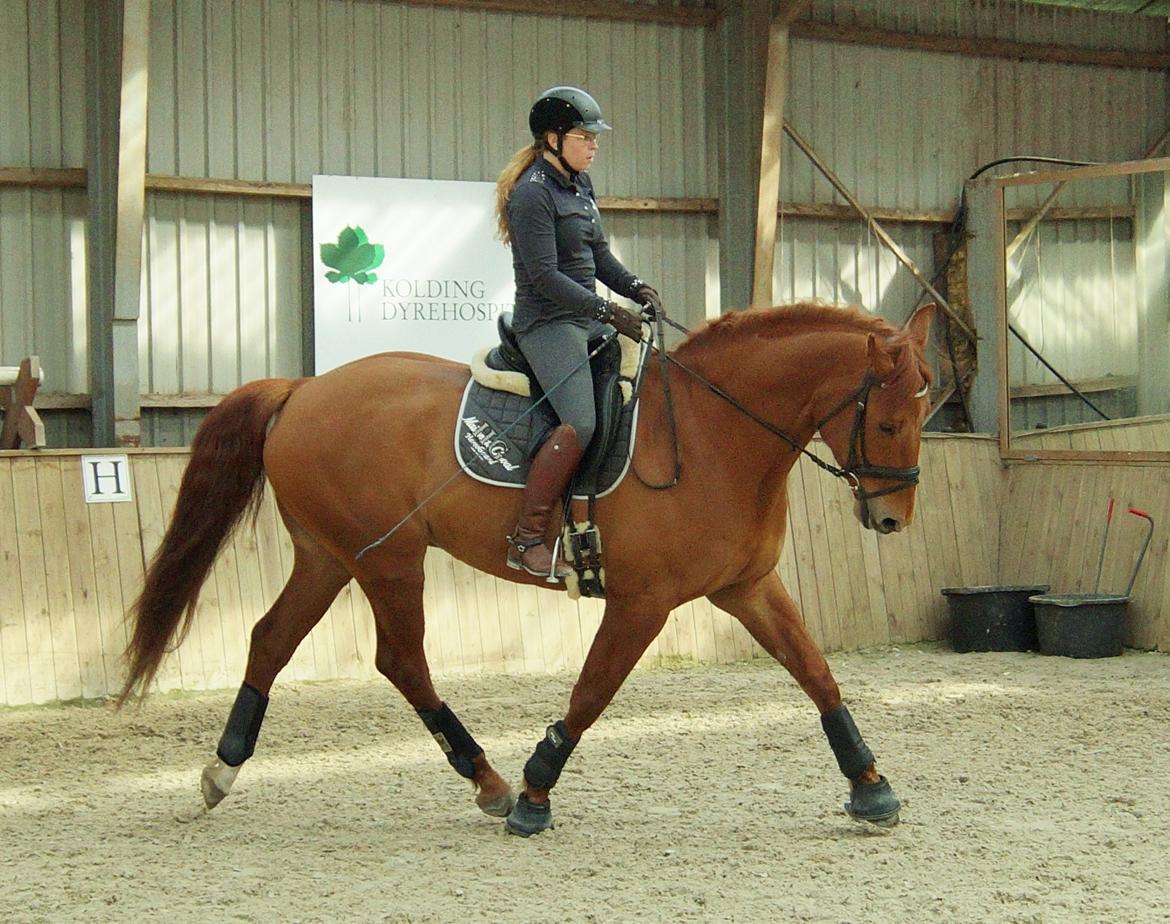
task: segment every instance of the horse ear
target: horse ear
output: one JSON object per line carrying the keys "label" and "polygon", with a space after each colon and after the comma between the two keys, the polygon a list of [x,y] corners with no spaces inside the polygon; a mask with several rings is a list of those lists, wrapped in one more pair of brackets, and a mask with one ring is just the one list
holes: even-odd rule
{"label": "horse ear", "polygon": [[903,330],[910,338],[918,343],[924,349],[929,336],[930,327],[936,311],[937,306],[932,301],[917,308],[904,325]]}
{"label": "horse ear", "polygon": [[891,351],[886,338],[870,333],[867,342],[867,352],[869,365],[871,370],[879,382],[888,380],[894,373],[896,366],[895,357]]}

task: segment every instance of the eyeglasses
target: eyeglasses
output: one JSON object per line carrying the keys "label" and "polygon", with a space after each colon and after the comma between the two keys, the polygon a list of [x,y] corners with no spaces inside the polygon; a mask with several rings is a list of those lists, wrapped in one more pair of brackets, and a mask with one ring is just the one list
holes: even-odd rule
{"label": "eyeglasses", "polygon": [[575,138],[590,146],[597,147],[599,143],[596,135],[573,132],[567,132],[565,137]]}

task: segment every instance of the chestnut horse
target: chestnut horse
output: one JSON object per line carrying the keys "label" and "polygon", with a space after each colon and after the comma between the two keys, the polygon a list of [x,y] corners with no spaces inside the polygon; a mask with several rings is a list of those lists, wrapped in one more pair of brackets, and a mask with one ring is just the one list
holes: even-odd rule
{"label": "chestnut horse", "polygon": [[[901,330],[855,309],[802,304],[728,314],[705,324],[668,354],[670,408],[657,362],[645,371],[633,464],[636,473],[595,504],[607,558],[605,610],[563,717],[550,726],[526,764],[518,798],[434,687],[424,653],[423,556],[431,545],[496,578],[539,584],[541,580],[505,567],[505,535],[514,522],[518,494],[456,473],[451,440],[469,368],[459,363],[409,352],[374,355],[313,378],[256,380],[230,393],[209,413],[195,437],[171,522],[131,613],[133,632],[126,654],[129,670],[119,702],[147,690],[169,646],[189,628],[199,591],[226,537],[261,495],[266,475],[295,549],[292,572],[278,599],[253,628],[245,678],[201,787],[209,809],[226,796],[243,762],[252,755],[274,679],[347,582],[355,578],[370,601],[376,624],[376,667],[414,707],[456,771],[473,782],[482,811],[507,818],[507,829],[526,836],[552,826],[549,794],[574,746],[599,717],[675,607],[702,596],[738,619],[765,650],[782,663],[815,704],[840,769],[850,782],[849,814],[885,825],[896,822],[899,803],[843,703],[837,683],[777,573],[787,514],[786,476],[818,430],[838,463],[822,465],[848,480],[862,524],[881,533],[897,532],[911,521],[930,374],[924,355],[933,306],[918,310]],[[648,483],[669,480],[677,455],[682,475],[670,490],[652,490]]]}

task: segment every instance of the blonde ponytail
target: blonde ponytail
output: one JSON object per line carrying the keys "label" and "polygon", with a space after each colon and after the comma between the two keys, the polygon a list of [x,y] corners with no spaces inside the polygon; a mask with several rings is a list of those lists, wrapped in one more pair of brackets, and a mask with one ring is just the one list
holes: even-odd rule
{"label": "blonde ponytail", "polygon": [[496,186],[497,237],[506,245],[510,245],[510,236],[507,217],[507,207],[512,192],[521,174],[531,166],[541,154],[541,149],[537,143],[525,146],[516,152],[501,171]]}

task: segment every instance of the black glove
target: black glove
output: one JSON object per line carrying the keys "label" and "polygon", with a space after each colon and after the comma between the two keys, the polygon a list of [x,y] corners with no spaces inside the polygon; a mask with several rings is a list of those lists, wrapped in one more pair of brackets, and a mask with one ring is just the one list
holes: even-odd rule
{"label": "black glove", "polygon": [[634,300],[643,306],[641,314],[643,319],[652,322],[667,317],[660,297],[655,288],[640,282],[635,291]]}
{"label": "black glove", "polygon": [[642,334],[642,328],[641,319],[631,311],[613,302],[602,300],[595,310],[595,318],[601,322],[610,324],[621,334],[633,340],[641,340]]}

